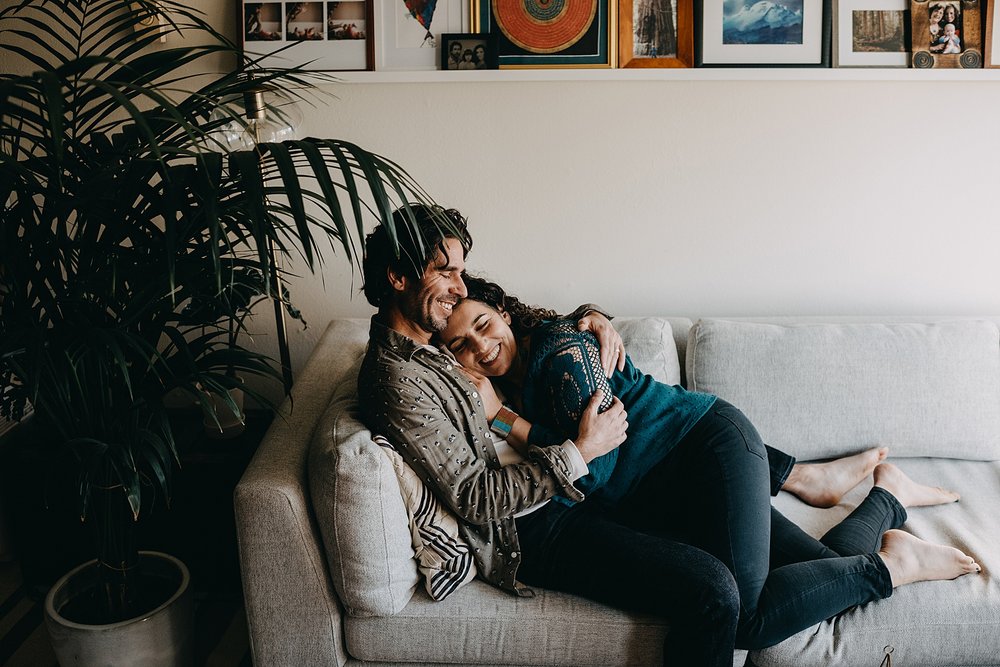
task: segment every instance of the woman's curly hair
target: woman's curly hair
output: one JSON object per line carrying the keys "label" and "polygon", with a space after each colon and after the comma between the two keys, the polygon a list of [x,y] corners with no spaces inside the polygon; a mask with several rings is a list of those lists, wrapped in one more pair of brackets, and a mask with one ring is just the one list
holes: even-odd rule
{"label": "woman's curly hair", "polygon": [[468,292],[467,298],[483,303],[497,310],[503,310],[511,316],[512,322],[511,327],[515,334],[519,336],[525,335],[547,321],[559,319],[559,314],[552,310],[524,304],[516,297],[507,293],[497,284],[482,278],[463,273],[462,277]]}

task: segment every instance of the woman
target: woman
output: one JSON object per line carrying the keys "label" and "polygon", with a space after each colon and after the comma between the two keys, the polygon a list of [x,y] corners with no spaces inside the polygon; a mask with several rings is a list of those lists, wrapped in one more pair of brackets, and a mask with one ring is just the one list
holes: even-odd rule
{"label": "woman", "polygon": [[[487,415],[497,413],[512,445],[546,445],[574,435],[576,420],[592,395],[606,386],[624,405],[629,417],[628,438],[613,454],[591,462],[592,473],[580,483],[589,493],[583,502],[550,503],[516,521],[522,556],[519,578],[529,584],[564,590],[620,605],[586,582],[600,564],[591,552],[613,552],[627,541],[627,530],[655,535],[670,545],[686,545],[716,557],[733,573],[740,599],[735,647],[752,649],[770,646],[849,607],[889,596],[894,587],[915,581],[954,578],[980,569],[974,560],[955,548],[927,543],[896,529],[906,520],[906,507],[954,502],[957,494],[915,483],[890,463],[875,467],[873,490],[851,515],[818,541],[803,532],[770,506],[769,454],[753,426],[739,410],[716,397],[658,383],[636,370],[629,359],[608,381],[602,373],[593,338],[548,312],[528,308],[493,284],[470,276],[465,282],[470,296],[456,306],[439,338],[481,388]],[[526,419],[495,402],[482,378],[493,378]]]}

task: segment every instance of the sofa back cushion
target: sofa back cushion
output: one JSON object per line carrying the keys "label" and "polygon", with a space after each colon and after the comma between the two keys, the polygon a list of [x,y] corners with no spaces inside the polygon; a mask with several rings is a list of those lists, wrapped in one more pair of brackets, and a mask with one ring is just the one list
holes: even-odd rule
{"label": "sofa back cushion", "polygon": [[884,323],[782,324],[704,319],[695,324],[689,335],[686,362],[689,388],[718,395],[743,410],[757,427],[765,442],[805,460],[833,457],[878,445],[889,446],[891,456],[931,456],[977,460],[1000,460],[1000,334],[994,322],[969,320],[928,323]]}
{"label": "sofa back cushion", "polygon": [[650,317],[635,318],[623,317],[612,320],[617,331],[622,337],[625,348],[633,363],[639,370],[666,384],[679,384],[681,380],[681,372],[677,348],[674,340],[671,323],[666,318]]}
{"label": "sofa back cushion", "polygon": [[418,574],[406,510],[392,463],[360,421],[357,400],[357,382],[359,360],[344,376],[313,436],[308,465],[310,491],[317,522],[323,539],[333,584],[348,613],[354,616],[383,616],[395,614],[407,605],[418,583]]}

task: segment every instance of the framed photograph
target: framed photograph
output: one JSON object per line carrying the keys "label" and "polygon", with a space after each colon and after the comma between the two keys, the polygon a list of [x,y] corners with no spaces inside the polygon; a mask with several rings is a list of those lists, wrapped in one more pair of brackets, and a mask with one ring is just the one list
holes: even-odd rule
{"label": "framed photograph", "polygon": [[374,64],[373,40],[368,37],[373,21],[372,0],[324,0],[313,2],[251,2],[240,0],[243,51],[248,58],[260,58],[261,66],[301,66],[308,70],[371,70]]}
{"label": "framed photograph", "polygon": [[985,67],[994,68],[1000,67],[1000,18],[998,15],[1000,8],[997,0],[993,0],[987,4],[986,34],[985,49]]}
{"label": "framed photograph", "polygon": [[910,20],[909,13],[909,0],[835,0],[833,45],[835,67],[909,67]]}
{"label": "framed photograph", "polygon": [[441,34],[441,69],[454,71],[469,70],[499,69],[496,35],[491,34],[473,33]]}
{"label": "framed photograph", "polygon": [[440,62],[439,42],[442,33],[466,33],[471,30],[470,9],[470,0],[441,0],[419,3],[409,0],[375,0],[375,69],[385,71],[437,70]]}
{"label": "framed photograph", "polygon": [[695,24],[699,26],[696,44],[696,65],[709,67],[770,66],[793,67],[829,67],[831,48],[831,0],[696,0]]}
{"label": "framed photograph", "polygon": [[473,31],[493,35],[497,37],[500,68],[609,68],[615,65],[617,29],[615,25],[617,16],[613,9],[613,0],[527,0],[522,2],[509,0],[472,0]]}
{"label": "framed photograph", "polygon": [[980,5],[979,0],[910,0],[912,38],[912,67],[917,68],[957,68],[974,69],[983,67]]}
{"label": "framed photograph", "polygon": [[624,68],[661,67],[694,67],[693,0],[618,0],[618,66]]}

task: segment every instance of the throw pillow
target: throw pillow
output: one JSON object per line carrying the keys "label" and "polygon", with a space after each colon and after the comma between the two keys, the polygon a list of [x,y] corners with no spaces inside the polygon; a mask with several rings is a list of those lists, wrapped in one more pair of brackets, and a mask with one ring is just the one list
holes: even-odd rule
{"label": "throw pillow", "polygon": [[389,458],[396,473],[401,494],[408,513],[414,549],[420,571],[424,578],[426,590],[433,600],[442,600],[465,584],[473,580],[477,573],[470,547],[460,538],[457,519],[439,503],[431,491],[393,448],[386,438],[377,435],[372,438]]}

